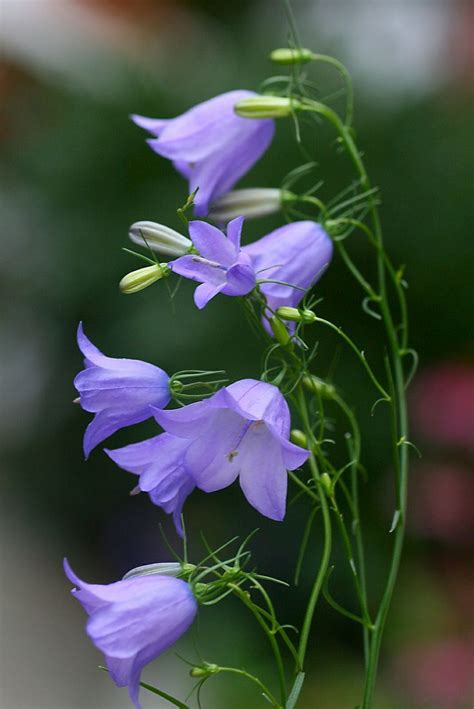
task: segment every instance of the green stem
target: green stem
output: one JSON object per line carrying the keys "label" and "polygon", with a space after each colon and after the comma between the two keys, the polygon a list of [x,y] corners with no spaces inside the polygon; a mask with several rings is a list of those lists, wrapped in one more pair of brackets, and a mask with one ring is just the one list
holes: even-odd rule
{"label": "green stem", "polygon": [[350,338],[345,334],[343,330],[329,321],[322,318],[317,317],[315,322],[323,324],[330,328],[338,334],[350,347],[354,352],[364,367],[373,383],[386,402],[390,402],[390,396],[380,383],[366,360],[364,355]]}
{"label": "green stem", "polygon": [[[407,445],[401,445],[399,455],[399,470],[397,478],[397,495],[400,513],[396,529],[391,563],[385,587],[374,624],[374,629],[370,652],[362,708],[368,709],[372,706],[382,638],[387,616],[394,590],[400,564],[404,540],[407,501],[408,457]],[[377,206],[370,196],[370,209],[376,245],[379,288],[381,313],[389,344],[396,399],[390,401],[397,418],[398,428],[397,440],[408,440],[408,426],[406,405],[405,382],[399,344],[390,309],[386,290],[385,261],[382,232]],[[362,189],[368,191],[372,188],[364,165],[350,132],[333,110],[320,102],[305,100],[303,109],[313,111],[325,117],[337,130],[360,177]]]}
{"label": "green stem", "polygon": [[278,709],[282,709],[282,706],[276,699],[265,684],[257,677],[251,674],[244,670],[236,668],[228,667],[223,667],[219,666],[218,672],[224,672],[237,674],[245,677],[259,686],[259,687],[266,696],[270,702],[272,706]]}
{"label": "green stem", "polygon": [[285,704],[287,695],[285,675],[281,652],[274,634],[269,629],[265,621],[261,616],[255,606],[244,591],[237,586],[235,586],[233,590],[243,603],[249,608],[264,631],[270,643],[275,659],[278,671],[280,694],[283,707]]}
{"label": "green stem", "polygon": [[[298,655],[301,667],[303,670],[309,635],[317,602],[319,598],[327,573],[330,560],[332,544],[332,529],[329,508],[325,492],[320,482],[320,477],[316,461],[312,451],[309,459],[309,463],[312,475],[315,481],[322,513],[324,533],[324,539],[323,552],[319,569],[314,582],[306,610],[300,635],[298,650]],[[314,438],[309,419],[304,392],[300,386],[298,389],[298,400],[300,412],[308,439],[314,442]]]}

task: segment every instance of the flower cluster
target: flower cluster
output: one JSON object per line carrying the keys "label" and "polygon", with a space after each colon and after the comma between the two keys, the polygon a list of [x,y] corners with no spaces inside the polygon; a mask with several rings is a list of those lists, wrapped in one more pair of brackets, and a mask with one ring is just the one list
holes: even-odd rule
{"label": "flower cluster", "polygon": [[[153,119],[135,115],[132,120],[154,136],[147,142],[156,153],[168,159],[189,182],[189,204],[198,218],[207,216],[219,227],[202,220],[190,221],[188,237],[167,226],[146,220],[133,223],[128,234],[132,241],[171,260],[166,264],[156,263],[127,275],[121,282],[122,291],[130,294],[174,273],[199,283],[193,298],[199,310],[218,294],[254,299],[259,305],[263,324],[271,336],[270,319],[278,318],[291,337],[295,327],[293,311],[327,268],[332,258],[332,242],[321,225],[310,220],[286,224],[248,245],[240,244],[244,219],[276,212],[285,198],[285,192],[274,189],[229,191],[269,147],[274,131],[274,121],[266,117],[249,120],[235,112],[236,103],[247,104],[256,95],[247,91],[232,91],[198,105],[175,119]],[[241,489],[249,504],[266,517],[280,522],[285,516],[288,473],[303,465],[311,453],[290,441],[290,409],[279,388],[265,381],[244,379],[214,390],[209,397],[181,406],[171,408],[183,383],[153,364],[137,360],[106,357],[89,341],[80,324],[77,337],[86,367],[74,379],[81,407],[95,416],[84,433],[84,455],[121,428],[153,418],[161,429],[153,438],[105,452],[119,467],[139,477],[136,489],[147,493],[151,501],[172,516],[178,533],[183,536],[182,511],[186,499],[196,487],[209,494],[227,487],[239,479]],[[139,574],[106,586],[88,584],[80,580],[66,563],[66,574],[76,587],[73,593],[88,613],[87,631],[94,644],[104,653],[111,676],[118,686],[128,686],[131,699],[139,707],[138,692],[141,669],[175,642],[187,630],[196,615],[198,603],[191,585],[181,578],[153,573]],[[311,313],[300,320],[310,323],[315,315]]]}

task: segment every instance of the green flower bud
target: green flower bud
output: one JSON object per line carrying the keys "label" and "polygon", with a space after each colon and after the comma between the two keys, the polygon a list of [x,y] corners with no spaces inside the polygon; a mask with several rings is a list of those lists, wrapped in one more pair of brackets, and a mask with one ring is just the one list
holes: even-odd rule
{"label": "green flower bud", "polygon": [[288,346],[291,342],[291,338],[290,334],[282,321],[278,317],[273,317],[270,321],[270,325],[276,340],[283,346]]}
{"label": "green flower bud", "polygon": [[289,48],[279,48],[272,51],[270,55],[270,60],[277,64],[286,65],[298,64],[303,63],[307,63],[313,60],[314,56],[313,52],[306,48],[291,49]]}
{"label": "green flower bud", "polygon": [[317,377],[313,375],[310,375],[303,377],[302,382],[303,386],[310,391],[314,393],[318,392],[322,397],[330,399],[333,398],[336,392],[335,387],[325,382]]}
{"label": "green flower bud", "polygon": [[321,475],[320,480],[322,486],[329,497],[332,497],[333,493],[332,481],[331,480],[330,476],[326,472]]}
{"label": "green flower bud", "polygon": [[198,666],[194,667],[190,670],[190,676],[196,678],[200,678],[208,676],[219,672],[220,670],[219,666],[215,664],[210,663],[206,663],[202,666]]}
{"label": "green flower bud", "polygon": [[235,112],[239,115],[246,118],[274,118],[287,117],[295,111],[301,109],[301,104],[298,100],[291,98],[279,96],[260,95],[239,101],[234,108]]}
{"label": "green flower bud", "polygon": [[305,433],[300,430],[296,429],[292,429],[290,435],[291,440],[294,444],[304,448],[308,448],[308,443],[307,438]]}
{"label": "green flower bud", "polygon": [[122,293],[129,294],[135,293],[148,287],[156,281],[168,276],[171,272],[167,264],[156,264],[135,270],[129,273],[122,278],[119,284],[119,287]]}
{"label": "green flower bud", "polygon": [[283,306],[278,308],[276,312],[279,317],[285,320],[297,322],[302,322],[308,324],[315,322],[317,318],[314,312],[308,309],[300,310],[296,308]]}

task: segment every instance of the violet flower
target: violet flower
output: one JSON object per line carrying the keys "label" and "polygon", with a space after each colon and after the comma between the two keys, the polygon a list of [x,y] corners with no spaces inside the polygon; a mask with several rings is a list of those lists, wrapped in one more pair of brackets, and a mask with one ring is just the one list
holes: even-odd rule
{"label": "violet flower", "polygon": [[274,121],[266,119],[249,120],[235,114],[234,108],[237,103],[256,94],[250,91],[236,90],[217,96],[194,107],[174,119],[153,119],[133,114],[132,120],[156,137],[147,141],[156,153],[173,161],[174,166],[189,182],[189,193],[199,188],[194,200],[195,216],[206,216],[211,202],[230,190],[241,177],[249,170],[268,148],[274,133]]}
{"label": "violet flower", "polygon": [[306,290],[316,283],[322,275],[331,261],[333,250],[332,241],[320,225],[311,221],[301,221],[285,225],[249,245],[242,247],[242,251],[249,257],[258,279],[278,281],[292,285],[283,285],[276,283],[261,283],[260,288],[266,299],[268,305],[274,312],[280,306],[296,307],[304,296]]}
{"label": "violet flower", "polygon": [[181,521],[181,513],[185,500],[195,487],[194,479],[189,475],[183,461],[184,453],[189,445],[189,441],[164,433],[150,439],[113,450],[105,450],[111,459],[123,469],[139,476],[138,487],[140,491],[147,492],[154,504],[164,509],[165,513],[172,513],[174,523],[178,533],[182,538],[183,532]]}
{"label": "violet flower", "polygon": [[167,433],[183,441],[181,456],[182,465],[194,479],[198,487],[206,492],[213,492],[229,486],[239,477],[242,490],[249,503],[263,515],[275,520],[283,520],[285,513],[287,486],[287,470],[293,470],[302,465],[309,456],[309,452],[289,442],[290,415],[287,403],[277,387],[257,380],[245,379],[221,389],[209,399],[177,409],[164,411],[154,408],[154,416]]}
{"label": "violet flower", "polygon": [[189,585],[184,581],[171,576],[155,575],[137,576],[106,585],[88,584],[77,577],[65,559],[64,566],[67,578],[78,587],[71,591],[89,615],[86,630],[94,645],[104,654],[107,666],[113,680],[118,687],[128,686],[130,697],[136,708],[140,709],[139,694],[140,677],[142,669],[176,642],[186,631],[194,620],[197,610],[197,602]]}
{"label": "violet flower", "polygon": [[230,221],[227,227],[227,239],[222,231],[211,225],[201,221],[194,221],[189,223],[189,235],[199,255],[185,255],[168,264],[172,271],[186,277],[201,283],[195,291],[194,298],[196,306],[201,309],[216,295],[221,292],[227,295],[238,296],[247,294],[255,287],[256,279],[251,263],[250,257],[240,249],[240,244],[243,216]]}
{"label": "violet flower", "polygon": [[74,384],[80,396],[79,403],[84,410],[95,414],[94,418],[87,428],[84,437],[84,453],[87,458],[94,447],[122,427],[138,423],[147,419],[151,416],[150,404],[160,408],[166,406],[170,398],[169,377],[163,370],[149,363],[138,360],[111,358],[104,355],[87,338],[80,322],[77,334],[78,345],[84,356],[85,369],[76,376]]}

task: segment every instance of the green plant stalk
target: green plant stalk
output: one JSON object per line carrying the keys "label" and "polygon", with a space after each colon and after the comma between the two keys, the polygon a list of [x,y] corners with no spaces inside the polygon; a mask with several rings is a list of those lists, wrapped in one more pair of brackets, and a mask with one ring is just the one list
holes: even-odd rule
{"label": "green plant stalk", "polygon": [[[309,459],[309,463],[312,475],[315,481],[319,502],[321,509],[323,521],[324,535],[324,541],[323,552],[320,565],[312,589],[306,610],[300,635],[298,650],[298,655],[301,667],[303,670],[309,635],[317,602],[319,598],[327,573],[330,560],[332,544],[332,530],[330,513],[325,491],[321,485],[319,472],[313,451]],[[309,419],[304,392],[300,386],[298,389],[298,401],[300,413],[308,439],[315,443]]]}
{"label": "green plant stalk", "polygon": [[[400,514],[395,532],[395,539],[390,567],[385,587],[374,623],[374,630],[369,654],[362,708],[368,709],[372,706],[382,638],[386,620],[394,590],[400,564],[404,540],[406,519],[408,467],[408,453],[406,445],[400,445],[399,468],[397,479],[397,496]],[[393,373],[396,401],[390,401],[397,417],[398,429],[398,439],[395,444],[400,440],[408,441],[408,427],[405,388],[405,380],[399,343],[393,321],[387,296],[385,270],[385,262],[381,224],[376,204],[371,197],[370,208],[376,245],[379,288],[380,300],[379,304],[389,344],[391,364]],[[336,129],[359,175],[363,190],[371,190],[371,185],[367,172],[353,139],[350,131],[342,122],[337,113],[327,106],[317,101],[305,100],[303,109],[314,112],[326,118]]]}

